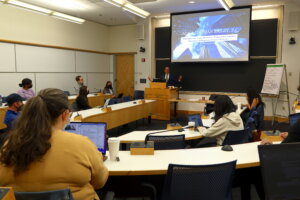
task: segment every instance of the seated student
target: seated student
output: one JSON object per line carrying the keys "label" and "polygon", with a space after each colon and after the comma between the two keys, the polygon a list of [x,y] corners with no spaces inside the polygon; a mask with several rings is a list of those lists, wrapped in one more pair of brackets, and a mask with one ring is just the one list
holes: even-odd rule
{"label": "seated student", "polygon": [[4,124],[6,124],[7,128],[6,130],[8,131],[9,130],[12,128],[13,123],[17,117],[18,117],[23,106],[22,97],[19,95],[15,93],[8,95],[7,98],[8,109],[6,112],[4,119]]}
{"label": "seated student", "polygon": [[83,110],[90,109],[91,107],[90,108],[87,96],[89,93],[88,88],[87,90],[87,86],[81,86],[79,91],[79,95],[76,99],[76,103],[79,110]]}
{"label": "seated student", "polygon": [[90,200],[99,199],[94,189],[100,189],[105,184],[108,177],[108,169],[104,166],[102,155],[97,148],[87,137],[63,131],[64,127],[68,123],[70,115],[68,99],[66,95],[60,89],[44,89],[39,92],[37,96],[27,101],[20,116],[17,120],[11,135],[10,133],[0,151],[0,187],[13,187],[14,191],[25,192],[33,192],[57,190],[69,187],[75,200]]}
{"label": "seated student", "polygon": [[32,80],[27,78],[26,78],[21,81],[23,82],[18,85],[23,88],[19,89],[17,93],[24,99],[26,100],[30,99],[30,98],[35,96],[35,92],[32,89]]}
{"label": "seated student", "polygon": [[247,97],[248,105],[247,103],[248,110],[253,111],[253,110],[257,111],[257,115],[256,118],[257,124],[256,129],[258,130],[262,130],[264,126],[264,111],[265,103],[263,102],[261,97],[258,91],[252,88],[251,88],[247,90]]}
{"label": "seated student", "polygon": [[113,96],[114,92],[112,85],[112,82],[111,81],[107,81],[105,86],[103,90],[103,93],[106,94],[112,94]]}
{"label": "seated student", "polygon": [[228,131],[243,130],[244,128],[243,122],[239,114],[236,113],[236,108],[232,101],[228,96],[224,95],[219,95],[216,99],[214,105],[215,118],[215,122],[210,128],[203,130],[203,127],[200,127],[200,132],[202,132],[203,136],[206,137],[216,137],[217,141],[217,145],[222,145],[223,142],[226,136]]}

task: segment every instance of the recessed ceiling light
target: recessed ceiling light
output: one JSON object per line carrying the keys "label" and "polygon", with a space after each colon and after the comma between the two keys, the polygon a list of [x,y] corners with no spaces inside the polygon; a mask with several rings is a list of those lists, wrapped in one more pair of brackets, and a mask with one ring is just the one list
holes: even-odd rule
{"label": "recessed ceiling light", "polygon": [[196,2],[194,1],[190,1],[187,3],[193,4]]}

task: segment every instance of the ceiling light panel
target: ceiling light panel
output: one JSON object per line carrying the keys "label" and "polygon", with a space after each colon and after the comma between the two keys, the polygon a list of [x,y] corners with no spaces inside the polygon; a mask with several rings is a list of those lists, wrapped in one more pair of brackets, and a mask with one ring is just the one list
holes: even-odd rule
{"label": "ceiling light panel", "polygon": [[85,10],[90,8],[86,2],[87,1],[75,0],[43,0],[43,3],[49,4],[53,6],[62,8],[70,10]]}
{"label": "ceiling light panel", "polygon": [[50,14],[52,11],[48,9],[37,6],[30,4],[15,0],[8,0],[7,3],[12,5],[15,6],[31,10],[39,12],[46,14]]}

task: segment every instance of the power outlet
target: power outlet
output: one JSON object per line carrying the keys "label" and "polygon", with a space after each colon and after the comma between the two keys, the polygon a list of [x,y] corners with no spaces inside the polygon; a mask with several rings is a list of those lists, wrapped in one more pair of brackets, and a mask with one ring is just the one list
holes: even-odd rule
{"label": "power outlet", "polygon": [[289,72],[288,75],[291,76],[292,76],[292,72]]}

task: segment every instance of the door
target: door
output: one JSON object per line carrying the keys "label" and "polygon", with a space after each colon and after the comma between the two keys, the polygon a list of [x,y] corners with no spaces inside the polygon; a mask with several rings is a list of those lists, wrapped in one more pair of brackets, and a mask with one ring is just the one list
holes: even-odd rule
{"label": "door", "polygon": [[124,96],[133,96],[134,94],[134,55],[132,54],[128,55],[116,55],[116,86],[117,92],[118,94],[123,93]]}

